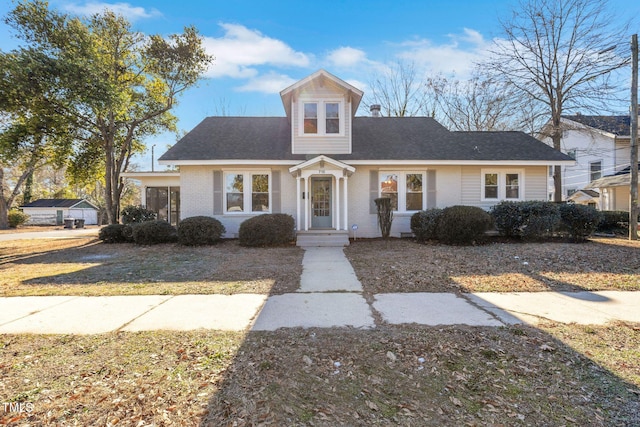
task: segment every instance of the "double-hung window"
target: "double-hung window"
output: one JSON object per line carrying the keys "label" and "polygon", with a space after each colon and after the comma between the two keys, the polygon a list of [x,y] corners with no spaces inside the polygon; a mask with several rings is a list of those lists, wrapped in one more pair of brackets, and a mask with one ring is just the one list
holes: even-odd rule
{"label": "double-hung window", "polygon": [[425,209],[425,172],[420,172],[379,171],[379,189],[380,197],[387,197],[391,199],[391,204],[394,211],[401,212],[408,212],[417,211]]}
{"label": "double-hung window", "polygon": [[602,177],[602,163],[601,161],[597,161],[595,162],[591,162],[590,165],[590,180],[591,182],[596,180]]}
{"label": "double-hung window", "polygon": [[342,103],[337,101],[314,101],[312,102],[302,102],[302,109],[303,120],[302,135],[337,135],[343,133],[342,112]]}
{"label": "double-hung window", "polygon": [[225,213],[237,213],[270,212],[270,174],[266,172],[240,172],[230,171],[225,173],[224,177],[225,205]]}
{"label": "double-hung window", "polygon": [[482,189],[481,200],[486,201],[513,200],[522,200],[523,196],[523,180],[524,172],[520,170],[497,171],[483,170],[481,175]]}

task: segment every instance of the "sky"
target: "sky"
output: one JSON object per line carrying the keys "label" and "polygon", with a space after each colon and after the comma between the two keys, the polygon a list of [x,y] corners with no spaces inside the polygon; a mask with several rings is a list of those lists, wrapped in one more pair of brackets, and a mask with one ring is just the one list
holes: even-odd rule
{"label": "sky", "polygon": [[[185,92],[172,112],[178,117],[179,133],[189,131],[207,116],[220,115],[243,116],[284,116],[284,111],[279,95],[281,90],[320,69],[324,69],[362,90],[367,93],[367,83],[380,67],[399,61],[412,63],[421,71],[465,78],[471,72],[474,62],[482,59],[494,40],[502,37],[500,19],[506,19],[519,0],[325,0],[321,2],[306,0],[150,0],[111,1],[50,0],[50,7],[66,13],[88,16],[108,8],[127,17],[135,30],[148,34],[168,35],[182,32],[185,26],[195,26],[203,37],[205,48],[216,58],[198,86]],[[610,8],[624,18],[639,18],[640,2],[633,0],[610,0]],[[149,148],[155,144],[155,170],[165,169],[157,164],[157,158],[177,140],[175,135],[167,133],[145,140]],[[20,44],[3,20],[0,24],[0,48],[7,52]],[[151,149],[135,160],[141,170],[151,170]],[[0,16],[5,17],[15,3],[5,0],[0,2]]]}

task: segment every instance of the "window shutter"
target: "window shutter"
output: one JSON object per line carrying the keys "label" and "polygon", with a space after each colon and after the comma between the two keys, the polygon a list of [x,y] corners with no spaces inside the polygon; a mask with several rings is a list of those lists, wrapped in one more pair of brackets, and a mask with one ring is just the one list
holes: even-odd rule
{"label": "window shutter", "polygon": [[223,182],[222,171],[214,171],[213,176],[213,215],[223,215]]}
{"label": "window shutter", "polygon": [[281,213],[281,188],[280,171],[272,171],[271,178],[272,184],[271,197],[272,195],[271,206],[271,213]]}
{"label": "window shutter", "polygon": [[436,207],[436,170],[427,170],[427,209],[434,208]]}
{"label": "window shutter", "polygon": [[375,199],[378,198],[378,170],[371,170],[370,173],[370,214],[377,214],[377,208],[375,203]]}

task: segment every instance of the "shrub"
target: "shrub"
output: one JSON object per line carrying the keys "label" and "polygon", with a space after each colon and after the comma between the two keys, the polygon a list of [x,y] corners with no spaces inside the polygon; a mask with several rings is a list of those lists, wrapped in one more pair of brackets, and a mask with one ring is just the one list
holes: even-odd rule
{"label": "shrub", "polygon": [[443,209],[440,218],[438,222],[437,235],[438,240],[444,243],[451,244],[470,244],[482,239],[485,233],[492,225],[492,219],[490,215],[481,208],[472,206],[452,206]]}
{"label": "shrub", "polygon": [[100,229],[98,237],[101,240],[105,243],[125,243],[131,240],[125,235],[125,231],[128,227],[129,230],[131,227],[126,225],[120,224],[110,224]]}
{"label": "shrub", "polygon": [[594,208],[590,206],[574,204],[565,204],[560,206],[560,213],[563,225],[566,230],[574,241],[579,242],[585,241],[587,237],[591,235],[596,229],[601,219],[601,213]]}
{"label": "shrub", "polygon": [[124,207],[121,211],[121,219],[123,224],[128,224],[141,223],[147,221],[151,221],[156,220],[157,215],[154,211],[149,210],[142,206],[131,206]]}
{"label": "shrub", "polygon": [[383,238],[388,238],[390,234],[393,220],[393,209],[391,205],[391,199],[386,197],[376,198],[374,201],[376,205],[377,209],[378,224]]}
{"label": "shrub", "polygon": [[560,215],[557,204],[551,202],[541,201],[530,201],[518,202],[504,201],[494,206],[491,210],[491,214],[495,222],[496,229],[503,235],[511,237],[518,236],[529,240],[540,239],[551,236],[558,226],[560,222]]}
{"label": "shrub", "polygon": [[436,239],[436,232],[438,224],[438,221],[442,213],[442,209],[437,208],[433,208],[425,211],[419,211],[412,215],[410,223],[410,227],[418,242],[424,242],[432,239]]}
{"label": "shrub", "polygon": [[274,246],[288,244],[294,239],[295,235],[294,231],[295,223],[292,216],[285,214],[264,214],[248,219],[241,223],[239,230],[239,243],[243,246]]}
{"label": "shrub", "polygon": [[629,216],[629,212],[623,211],[601,211],[601,220],[597,228],[597,231],[606,232],[611,232],[619,230],[628,230]]}
{"label": "shrub", "polygon": [[152,221],[147,221],[133,225],[132,227],[132,233],[133,239],[136,244],[147,245],[175,242],[176,240],[176,230],[172,225],[165,221],[161,220],[156,220]]}
{"label": "shrub", "polygon": [[207,245],[211,245],[220,241],[222,235],[226,232],[225,228],[221,222],[215,218],[203,216],[196,216],[187,218],[181,221],[178,226],[177,233],[178,242],[184,245],[190,246]]}
{"label": "shrub", "polygon": [[28,221],[30,217],[22,211],[15,209],[13,209],[8,212],[8,221],[9,227],[13,228],[17,228],[18,226],[22,225]]}

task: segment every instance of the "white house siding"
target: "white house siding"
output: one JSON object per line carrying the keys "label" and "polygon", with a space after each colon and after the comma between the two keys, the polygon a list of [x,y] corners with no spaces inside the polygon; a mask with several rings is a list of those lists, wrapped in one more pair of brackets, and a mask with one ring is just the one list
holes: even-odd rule
{"label": "white house siding", "polygon": [[474,206],[478,206],[486,210],[488,210],[498,202],[492,201],[482,201],[482,169],[488,169],[496,172],[519,170],[524,172],[521,185],[524,186],[524,195],[523,200],[547,200],[547,166],[512,167],[468,166],[462,167],[462,196],[459,204]]}
{"label": "white house siding", "polygon": [[[356,233],[356,237],[371,238],[380,236],[380,232],[377,223],[377,216],[370,213],[370,171],[373,169],[378,170],[378,166],[374,168],[370,167],[357,165],[355,174],[348,178],[348,193],[349,201],[348,205],[349,219],[349,230],[355,223],[358,227]],[[395,235],[396,230],[392,227],[392,231]],[[353,237],[353,229],[349,233]]]}
{"label": "white house siding", "polygon": [[[351,152],[351,105],[348,98],[340,91],[336,89],[330,90],[324,90],[321,92],[314,92],[312,97],[301,97],[298,102],[292,102],[292,152],[296,154],[316,154],[321,153],[329,155],[334,154],[347,154]],[[302,116],[300,108],[301,103],[308,102],[330,100],[339,99],[343,102],[342,117],[341,117],[344,132],[340,135],[323,136],[323,135],[304,136],[300,134]]]}
{"label": "white house siding", "polygon": [[[208,216],[216,218],[222,222],[226,230],[225,238],[237,238],[240,224],[250,218],[257,214],[214,214],[214,171],[222,172],[224,169],[245,170],[249,171],[256,166],[248,167],[237,166],[224,168],[209,166],[181,166],[181,218],[196,216]],[[278,178],[274,171],[279,171],[280,187],[280,195],[273,194],[273,190],[278,187],[272,181],[272,197],[280,197],[280,213],[285,213],[296,217],[296,181],[289,173],[286,167],[271,168],[272,180]]]}

